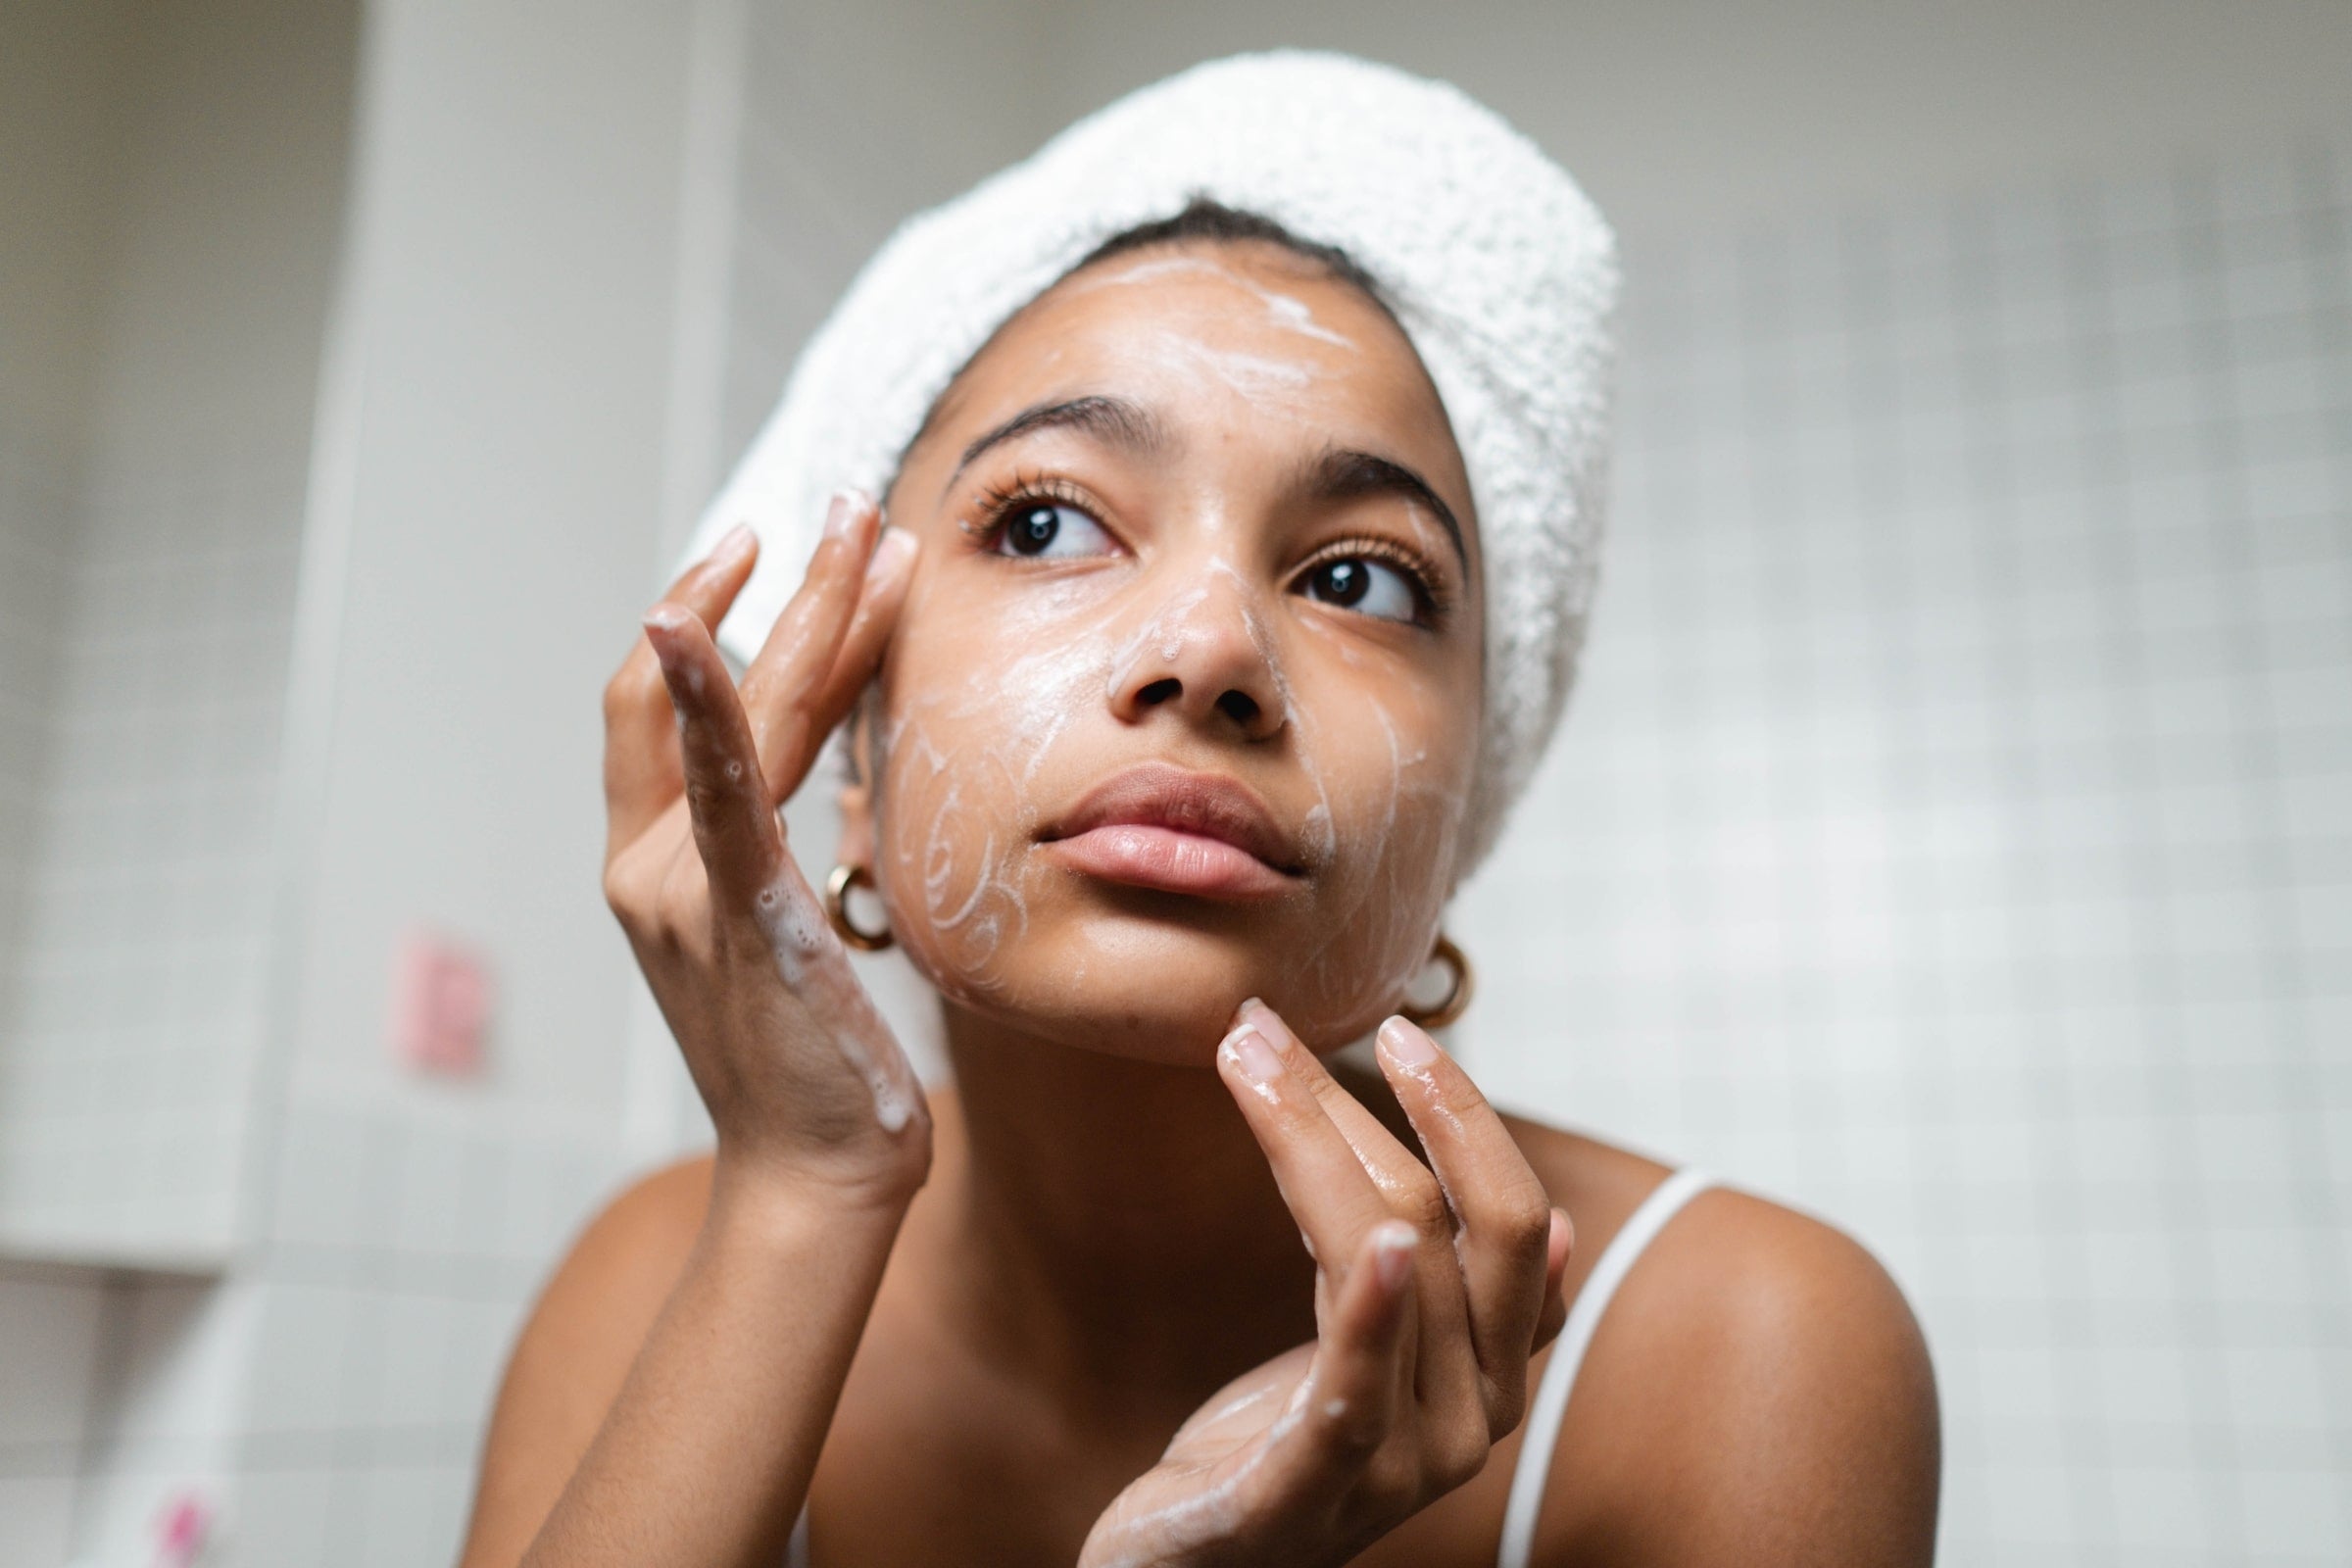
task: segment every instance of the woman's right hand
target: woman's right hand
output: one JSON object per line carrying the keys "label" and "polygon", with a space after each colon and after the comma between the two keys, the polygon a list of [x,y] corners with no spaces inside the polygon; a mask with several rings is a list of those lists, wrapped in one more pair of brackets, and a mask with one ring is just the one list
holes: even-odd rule
{"label": "woman's right hand", "polygon": [[679,579],[644,618],[645,636],[607,687],[605,781],[610,824],[603,884],[717,1129],[716,1198],[738,1182],[820,1180],[877,1200],[904,1201],[928,1174],[931,1123],[918,1079],[857,978],[810,886],[785,845],[780,811],[876,669],[906,594],[917,542],[903,530],[885,529],[870,498],[836,496],[805,579],[737,688],[710,636],[753,569],[758,539],[741,526]]}

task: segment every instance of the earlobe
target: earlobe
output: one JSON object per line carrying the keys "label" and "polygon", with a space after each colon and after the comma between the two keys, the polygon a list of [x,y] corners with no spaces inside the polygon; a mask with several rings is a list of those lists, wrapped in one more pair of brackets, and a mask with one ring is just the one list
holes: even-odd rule
{"label": "earlobe", "polygon": [[874,839],[869,791],[863,783],[853,782],[843,785],[837,797],[842,826],[837,852],[837,859],[844,864],[870,866],[874,863]]}

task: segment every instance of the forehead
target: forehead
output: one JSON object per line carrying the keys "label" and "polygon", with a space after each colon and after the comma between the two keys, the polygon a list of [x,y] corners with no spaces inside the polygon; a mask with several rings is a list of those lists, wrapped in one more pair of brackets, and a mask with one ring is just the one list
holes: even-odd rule
{"label": "forehead", "polygon": [[979,428],[1041,399],[1110,393],[1150,406],[1181,439],[1292,447],[1337,445],[1389,451],[1427,476],[1466,521],[1471,515],[1467,477],[1441,400],[1409,340],[1384,308],[1319,263],[1263,241],[1192,242],[1144,249],[1098,263],[1061,280],[1008,321],[974,360],[941,403],[932,426],[946,448],[959,445],[953,432]]}

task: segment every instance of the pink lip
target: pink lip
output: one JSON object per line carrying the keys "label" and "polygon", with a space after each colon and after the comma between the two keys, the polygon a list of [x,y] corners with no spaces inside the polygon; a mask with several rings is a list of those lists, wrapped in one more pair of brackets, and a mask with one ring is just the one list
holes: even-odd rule
{"label": "pink lip", "polygon": [[1292,846],[1261,799],[1237,780],[1152,762],[1127,769],[1101,784],[1042,835],[1056,858],[1078,871],[1127,885],[1216,899],[1256,900],[1278,897],[1290,890],[1298,877]]}

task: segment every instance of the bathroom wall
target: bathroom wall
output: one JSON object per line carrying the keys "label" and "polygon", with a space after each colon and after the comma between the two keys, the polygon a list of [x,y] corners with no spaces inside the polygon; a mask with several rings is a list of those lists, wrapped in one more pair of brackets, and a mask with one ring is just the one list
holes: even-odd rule
{"label": "bathroom wall", "polygon": [[1958,1564],[2331,1563],[2351,1557],[2352,1043],[2352,135],[1931,200],[1869,203],[1651,248],[1632,286],[1616,523],[1585,676],[1557,752],[1454,919],[1488,985],[1461,1033],[1490,1093],[1814,1208],[1876,1247],[1913,1297],[1938,1362],[1948,1444],[1942,1561]]}
{"label": "bathroom wall", "polygon": [[120,1460],[157,1427],[202,1428],[225,1402],[227,1361],[203,1351],[206,1280],[157,1270],[220,1267],[236,1244],[263,1018],[272,825],[313,393],[339,224],[355,8],[260,0],[177,9],[123,2],[26,6],[11,17],[0,92],[0,1559],[36,1564],[63,1561]]}
{"label": "bathroom wall", "polygon": [[[254,1167],[250,1241],[229,1282],[193,1312],[188,1334],[214,1336],[240,1368],[211,1423],[223,1563],[449,1561],[470,1494],[474,1452],[506,1348],[553,1257],[613,1183],[629,965],[600,897],[599,687],[626,647],[657,563],[677,274],[692,8],[380,0],[366,10],[348,225],[316,429],[282,827],[295,843],[270,1127]],[[419,1075],[389,1048],[396,952],[420,928],[476,950],[495,989],[483,1069],[470,1078]],[[87,1549],[123,1551],[156,1502],[188,1478],[188,1453],[161,1442],[124,1456],[81,1538]]]}
{"label": "bathroom wall", "polygon": [[194,1261],[225,1256],[235,1226],[245,1111],[260,1034],[270,827],[312,397],[339,216],[350,13],[271,0],[203,11],[104,6],[54,21],[49,59],[31,69],[65,113],[22,133],[46,189],[23,193],[62,212],[64,239],[11,241],[10,249],[46,247],[46,268],[19,270],[33,341],[0,438],[24,454],[5,484],[27,578],[10,586],[26,612],[9,622],[35,693],[8,786],[26,791],[15,924],[7,1052],[0,1054],[0,1246],[70,1258]]}

